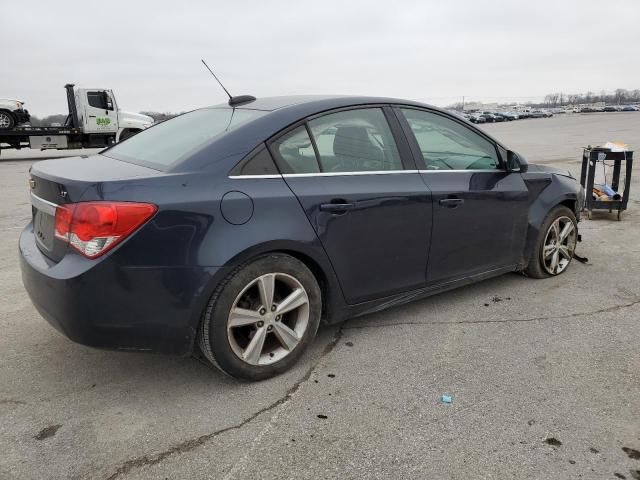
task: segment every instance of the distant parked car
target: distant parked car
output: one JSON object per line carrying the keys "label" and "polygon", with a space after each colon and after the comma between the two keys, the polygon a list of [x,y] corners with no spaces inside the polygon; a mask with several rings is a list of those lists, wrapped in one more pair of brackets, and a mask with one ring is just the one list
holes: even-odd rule
{"label": "distant parked car", "polygon": [[546,116],[543,111],[537,110],[532,112],[531,113],[531,118],[543,118]]}
{"label": "distant parked car", "polygon": [[[484,111],[483,114],[484,116],[490,115],[493,120],[493,122],[500,122],[504,121],[504,118],[493,112]],[[487,121],[489,121],[488,118]]]}
{"label": "distant parked car", "polygon": [[501,114],[506,118],[504,119],[511,121],[519,119],[519,115],[517,113],[513,112],[505,112]]}
{"label": "distant parked car", "polygon": [[492,123],[496,122],[496,118],[493,114],[485,112],[480,114],[480,117],[484,118],[485,122],[488,123]]}
{"label": "distant parked car", "polygon": [[620,110],[614,106],[607,106],[605,107],[604,108],[604,112],[616,112]]}
{"label": "distant parked car", "polygon": [[622,111],[638,111],[638,108],[634,106],[629,105],[622,107]]}
{"label": "distant parked car", "polygon": [[593,113],[597,111],[594,108],[590,107],[583,107],[578,111],[581,113]]}
{"label": "distant parked car", "polygon": [[475,113],[471,113],[467,115],[469,115],[469,119],[472,123],[479,124],[486,123],[487,120],[481,114]]}

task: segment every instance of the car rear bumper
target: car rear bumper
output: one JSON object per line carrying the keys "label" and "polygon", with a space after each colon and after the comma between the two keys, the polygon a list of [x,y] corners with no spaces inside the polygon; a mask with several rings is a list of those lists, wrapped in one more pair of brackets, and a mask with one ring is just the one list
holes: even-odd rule
{"label": "car rear bumper", "polygon": [[36,245],[32,225],[28,224],[21,234],[19,248],[23,283],[34,305],[43,318],[72,341],[92,347],[122,350],[144,351],[184,355],[192,352],[200,314],[207,302],[217,274],[222,273],[218,267],[122,267],[113,256],[98,260],[89,260],[77,254],[66,255],[59,263],[54,263],[41,253]]}

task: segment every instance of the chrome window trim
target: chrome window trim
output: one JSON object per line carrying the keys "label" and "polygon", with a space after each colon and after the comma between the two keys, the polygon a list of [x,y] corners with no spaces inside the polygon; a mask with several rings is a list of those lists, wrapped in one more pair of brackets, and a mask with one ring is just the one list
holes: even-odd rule
{"label": "chrome window trim", "polygon": [[230,179],[234,179],[232,180],[241,179],[271,179],[282,178],[282,174],[257,174],[253,175],[231,175],[227,177]]}
{"label": "chrome window trim", "polygon": [[283,174],[283,178],[293,178],[316,177],[320,176],[324,177],[341,176],[348,176],[371,175],[378,175],[401,174],[418,173],[418,170],[384,170],[382,171],[367,171],[345,172],[330,172],[308,173],[293,173]]}
{"label": "chrome window trim", "polygon": [[438,173],[487,172],[496,173],[500,172],[504,173],[506,170],[498,169],[441,169],[439,170],[426,169],[422,170],[394,170],[372,171],[342,172],[326,172],[304,173],[269,174],[267,175],[232,175],[227,178],[235,180],[240,179],[265,179],[288,178],[322,177],[345,176],[376,175],[403,174],[420,173],[420,174],[429,173]]}
{"label": "chrome window trim", "polygon": [[55,216],[56,209],[58,206],[57,204],[50,202],[38,196],[32,192],[30,193],[31,199],[31,204],[39,210],[52,216]]}
{"label": "chrome window trim", "polygon": [[506,171],[502,169],[424,169],[419,171],[419,173],[436,173],[467,172],[484,172],[499,173],[499,172],[503,173]]}
{"label": "chrome window trim", "polygon": [[325,172],[303,173],[289,173],[274,175],[276,174],[268,175],[237,175],[229,176],[230,179],[245,179],[250,178],[254,179],[263,178],[292,178],[315,177],[347,176],[364,175],[381,175],[396,174],[419,173],[419,170],[385,170],[381,171],[368,171],[346,172]]}

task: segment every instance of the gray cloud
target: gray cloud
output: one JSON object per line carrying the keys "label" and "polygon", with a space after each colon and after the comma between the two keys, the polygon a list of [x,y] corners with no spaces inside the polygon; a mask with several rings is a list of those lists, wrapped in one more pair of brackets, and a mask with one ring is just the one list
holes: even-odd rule
{"label": "gray cloud", "polygon": [[438,104],[450,103],[463,96],[488,99],[512,97],[524,100],[553,91],[576,92],[618,88],[640,88],[640,63],[636,60],[640,37],[640,4],[637,0],[493,1],[474,0],[385,2],[324,0],[319,2],[199,1],[114,1],[102,3],[86,1],[49,2],[31,0],[27,2],[4,2],[0,19],[0,53],[2,60],[0,96],[26,100],[31,111],[40,115],[62,112],[66,109],[63,85],[69,81],[87,87],[113,88],[121,105],[130,110],[185,110],[224,101],[224,95],[200,64],[200,57],[207,59],[233,94],[251,93],[257,96],[314,93],[372,94],[425,100]]}

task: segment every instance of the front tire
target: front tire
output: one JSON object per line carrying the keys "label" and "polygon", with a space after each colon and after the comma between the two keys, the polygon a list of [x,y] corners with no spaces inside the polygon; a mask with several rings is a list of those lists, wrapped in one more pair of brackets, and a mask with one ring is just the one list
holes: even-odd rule
{"label": "front tire", "polygon": [[266,379],[284,372],[294,365],[314,338],[320,322],[322,304],[320,287],[312,272],[299,260],[284,254],[268,254],[243,265],[230,274],[214,292],[203,315],[199,331],[199,346],[204,356],[216,367],[231,376],[252,381]]}
{"label": "front tire", "polygon": [[526,275],[535,278],[545,278],[558,275],[566,271],[573,258],[577,242],[577,223],[575,215],[569,208],[559,205],[550,211],[544,221],[539,232],[535,247],[525,272]]}
{"label": "front tire", "polygon": [[130,129],[125,129],[121,134],[119,139],[119,143],[135,135],[140,132],[140,130]]}

